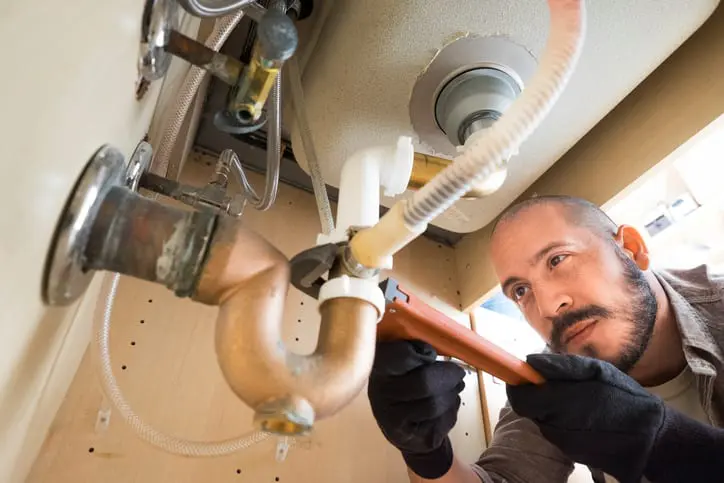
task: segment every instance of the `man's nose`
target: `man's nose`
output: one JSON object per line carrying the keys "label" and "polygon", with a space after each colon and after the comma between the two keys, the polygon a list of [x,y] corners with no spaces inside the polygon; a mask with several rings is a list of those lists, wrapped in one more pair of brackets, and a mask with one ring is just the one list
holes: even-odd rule
{"label": "man's nose", "polygon": [[540,315],[545,318],[549,318],[558,316],[571,308],[573,304],[573,300],[569,293],[560,286],[550,284],[546,284],[536,289],[536,299]]}

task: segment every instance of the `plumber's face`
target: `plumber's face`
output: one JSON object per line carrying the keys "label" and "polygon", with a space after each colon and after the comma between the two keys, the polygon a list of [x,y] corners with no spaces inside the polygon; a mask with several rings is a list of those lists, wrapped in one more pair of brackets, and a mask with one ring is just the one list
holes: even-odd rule
{"label": "plumber's face", "polygon": [[656,314],[656,299],[641,270],[612,239],[604,239],[589,228],[573,225],[565,215],[565,207],[551,203],[528,207],[497,227],[492,240],[492,260],[505,295],[516,303],[529,323],[543,338],[553,351],[584,355],[606,360],[626,373],[638,361],[646,347],[652,333]]}

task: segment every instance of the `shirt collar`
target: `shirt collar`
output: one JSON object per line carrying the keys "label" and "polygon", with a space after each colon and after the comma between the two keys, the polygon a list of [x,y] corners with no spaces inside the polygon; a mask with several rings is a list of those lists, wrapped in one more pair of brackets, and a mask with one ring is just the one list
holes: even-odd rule
{"label": "shirt collar", "polygon": [[[686,357],[693,369],[697,369],[691,363],[691,358],[701,358],[697,351],[703,351],[707,356],[708,362],[719,361],[724,361],[724,356],[712,335],[706,321],[694,304],[714,302],[722,299],[721,295],[709,279],[707,274],[706,267],[701,266],[684,272],[670,271],[654,271],[655,275],[663,287],[673,311],[682,339]],[[694,353],[689,349],[699,349]]]}

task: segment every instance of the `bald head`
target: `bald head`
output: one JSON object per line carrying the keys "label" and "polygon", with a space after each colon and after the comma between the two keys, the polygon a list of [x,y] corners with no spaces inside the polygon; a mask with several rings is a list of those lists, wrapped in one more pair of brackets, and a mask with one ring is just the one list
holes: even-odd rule
{"label": "bald head", "polygon": [[604,211],[594,204],[584,199],[570,196],[558,195],[547,195],[532,198],[516,203],[505,209],[496,222],[491,236],[494,236],[499,227],[515,220],[525,213],[538,207],[554,207],[569,224],[588,229],[603,239],[612,240],[616,233],[617,226]]}

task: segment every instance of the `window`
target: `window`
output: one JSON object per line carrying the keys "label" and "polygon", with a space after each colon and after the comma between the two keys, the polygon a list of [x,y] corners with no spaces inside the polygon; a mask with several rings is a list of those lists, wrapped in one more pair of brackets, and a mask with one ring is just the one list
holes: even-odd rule
{"label": "window", "polygon": [[689,268],[706,263],[712,271],[724,273],[724,178],[724,115],[682,146],[668,158],[610,203],[603,207],[616,223],[633,225],[643,234],[650,251],[652,266],[662,268]]}

